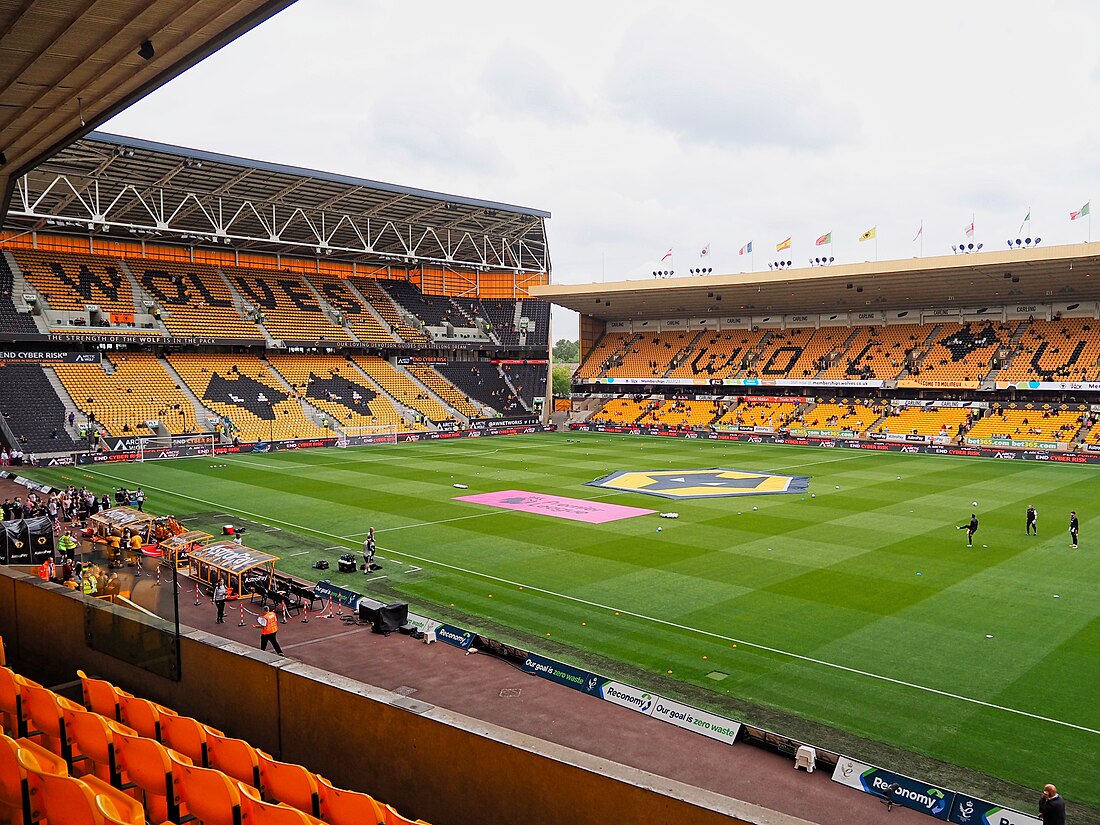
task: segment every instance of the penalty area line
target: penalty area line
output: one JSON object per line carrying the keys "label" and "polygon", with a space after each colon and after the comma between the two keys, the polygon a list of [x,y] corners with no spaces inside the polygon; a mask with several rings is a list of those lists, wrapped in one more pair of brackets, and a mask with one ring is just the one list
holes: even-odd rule
{"label": "penalty area line", "polygon": [[[390,548],[379,546],[380,550],[428,565],[438,567],[535,592],[558,599],[610,612],[615,612],[650,623],[744,646],[803,662],[942,697],[1100,736],[1100,730],[1058,719],[986,701],[813,657],[639,613],[625,608],[612,606],[528,584]],[[218,508],[234,511],[238,515],[257,518],[266,518],[247,511],[230,508],[196,497],[149,485],[143,485],[148,489]],[[345,541],[341,536],[283,520],[266,517],[270,521],[307,533]],[[120,477],[89,468],[95,475],[117,481],[127,481]]]}

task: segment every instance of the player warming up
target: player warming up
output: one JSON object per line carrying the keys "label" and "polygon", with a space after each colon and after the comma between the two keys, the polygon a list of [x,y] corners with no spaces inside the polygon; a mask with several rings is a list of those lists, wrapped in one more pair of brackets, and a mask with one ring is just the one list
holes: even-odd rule
{"label": "player warming up", "polygon": [[967,547],[973,547],[972,543],[973,537],[978,528],[978,520],[976,514],[972,513],[970,521],[967,525],[961,525],[957,526],[958,531],[959,530],[967,529]]}
{"label": "player warming up", "polygon": [[1079,522],[1075,511],[1070,511],[1070,517],[1069,532],[1071,536],[1071,548],[1077,549],[1078,545]]}
{"label": "player warming up", "polygon": [[1029,535],[1033,534],[1037,536],[1037,512],[1033,504],[1029,504],[1026,513],[1026,523],[1025,532]]}

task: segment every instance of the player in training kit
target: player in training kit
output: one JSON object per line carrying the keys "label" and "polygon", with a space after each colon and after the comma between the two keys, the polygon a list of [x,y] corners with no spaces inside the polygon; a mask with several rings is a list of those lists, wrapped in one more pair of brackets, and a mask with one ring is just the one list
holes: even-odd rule
{"label": "player in training kit", "polygon": [[1070,521],[1069,530],[1071,537],[1071,547],[1075,550],[1078,546],[1079,522],[1075,511],[1071,511],[1070,516]]}
{"label": "player in training kit", "polygon": [[1037,535],[1037,512],[1033,504],[1029,504],[1026,513],[1026,525],[1025,529],[1026,533],[1030,535],[1034,530],[1034,534]]}
{"label": "player in training kit", "polygon": [[972,548],[972,543],[973,537],[978,528],[978,520],[975,514],[972,513],[969,524],[956,527],[960,530],[965,529],[967,530],[967,546]]}

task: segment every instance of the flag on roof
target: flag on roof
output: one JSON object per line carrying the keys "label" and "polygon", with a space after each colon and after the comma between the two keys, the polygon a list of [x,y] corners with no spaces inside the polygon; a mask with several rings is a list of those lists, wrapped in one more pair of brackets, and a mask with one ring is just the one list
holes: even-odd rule
{"label": "flag on roof", "polygon": [[1081,217],[1088,216],[1090,213],[1090,202],[1086,202],[1079,210],[1070,213],[1070,220],[1076,220]]}
{"label": "flag on roof", "polygon": [[705,257],[710,254],[710,246],[709,242],[706,246],[701,249],[700,253],[700,257]]}
{"label": "flag on roof", "polygon": [[1019,229],[1018,234],[1022,233],[1025,225],[1029,223],[1031,219],[1030,208],[1022,221]]}
{"label": "flag on roof", "polygon": [[915,241],[922,236],[923,230],[923,222],[921,222],[918,231],[912,240]]}
{"label": "flag on roof", "polygon": [[748,253],[752,253],[753,249],[753,242],[751,241],[741,247],[738,254],[743,255]]}
{"label": "flag on roof", "polygon": [[973,237],[975,229],[975,225],[973,219],[965,228],[964,231],[966,237],[971,238]]}
{"label": "flag on roof", "polygon": [[670,249],[662,256],[661,260],[662,262],[672,257],[673,253],[672,248],[668,248]]}
{"label": "flag on roof", "polygon": [[776,252],[791,248],[791,237],[781,242],[776,245]]}
{"label": "flag on roof", "polygon": [[877,237],[877,226],[875,226],[866,231],[858,237],[858,241],[863,242]]}
{"label": "flag on roof", "polygon": [[820,236],[816,240],[815,245],[819,246],[833,243],[832,242],[831,231]]}

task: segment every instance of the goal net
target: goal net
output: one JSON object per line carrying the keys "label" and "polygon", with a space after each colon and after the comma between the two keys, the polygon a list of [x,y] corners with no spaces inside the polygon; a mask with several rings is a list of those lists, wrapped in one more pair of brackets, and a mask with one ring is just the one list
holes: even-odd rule
{"label": "goal net", "polygon": [[357,446],[375,444],[397,444],[398,425],[394,424],[386,425],[353,426],[340,429],[337,433],[336,447]]}
{"label": "goal net", "polygon": [[144,437],[140,439],[139,448],[139,461],[156,460],[195,456],[213,456],[217,436],[207,433],[199,434],[170,436],[164,437]]}

